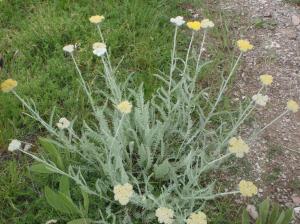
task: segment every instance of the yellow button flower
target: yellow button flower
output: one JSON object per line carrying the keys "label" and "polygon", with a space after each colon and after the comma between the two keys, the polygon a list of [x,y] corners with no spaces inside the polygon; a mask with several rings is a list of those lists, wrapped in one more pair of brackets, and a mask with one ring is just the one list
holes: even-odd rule
{"label": "yellow button flower", "polygon": [[252,197],[252,196],[257,194],[257,190],[258,191],[256,186],[250,181],[247,181],[244,180],[240,181],[239,185],[239,189],[241,194],[246,197]]}
{"label": "yellow button flower", "polygon": [[174,220],[173,218],[174,214],[174,211],[168,208],[164,207],[160,207],[157,209],[156,210],[155,214],[158,219],[159,224],[160,223],[167,224],[172,224]]}
{"label": "yellow button flower", "polygon": [[244,157],[244,154],[249,152],[249,146],[243,141],[241,137],[235,138],[237,137],[232,137],[229,141],[229,151],[236,154],[236,157],[240,158]]}
{"label": "yellow button flower", "polygon": [[126,205],[128,203],[134,192],[133,190],[133,186],[131,184],[127,183],[123,185],[117,184],[119,185],[114,186],[114,191],[113,189],[114,194],[114,198],[117,202],[118,200],[121,205]]}
{"label": "yellow button flower", "polygon": [[98,24],[102,22],[105,18],[105,17],[101,15],[102,16],[98,15],[94,15],[96,16],[91,16],[89,19],[90,22],[96,24]]}
{"label": "yellow button flower", "polygon": [[186,222],[188,224],[207,224],[207,219],[206,214],[200,211],[201,212],[196,213],[192,213],[189,217]]}
{"label": "yellow button flower", "polygon": [[12,79],[9,79],[5,80],[5,81],[1,83],[1,90],[4,92],[9,92],[13,90],[17,85],[17,81]]}
{"label": "yellow button flower", "polygon": [[297,102],[293,100],[289,100],[287,103],[287,109],[293,112],[294,113],[298,112],[299,108],[299,106]]}
{"label": "yellow button flower", "polygon": [[265,75],[261,75],[260,78],[261,83],[266,86],[271,85],[273,81],[273,76],[268,74],[263,74]]}
{"label": "yellow button flower", "polygon": [[241,39],[237,41],[237,44],[240,50],[240,51],[245,52],[246,52],[253,49],[254,46],[251,44],[250,43],[248,40]]}
{"label": "yellow button flower", "polygon": [[201,22],[197,21],[191,21],[187,22],[187,27],[195,31],[199,31],[201,28]]}
{"label": "yellow button flower", "polygon": [[123,101],[117,105],[117,109],[122,113],[126,114],[130,113],[132,109],[132,105],[129,101],[125,100],[126,101]]}

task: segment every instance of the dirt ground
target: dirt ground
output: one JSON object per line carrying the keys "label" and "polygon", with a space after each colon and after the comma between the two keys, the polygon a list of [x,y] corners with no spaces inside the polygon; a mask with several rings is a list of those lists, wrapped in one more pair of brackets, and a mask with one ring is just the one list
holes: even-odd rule
{"label": "dirt ground", "polygon": [[[237,37],[248,39],[255,46],[254,50],[246,54],[243,59],[244,61],[238,72],[234,94],[237,100],[241,100],[246,96],[250,97],[255,94],[260,87],[258,79],[260,75],[267,73],[273,75],[274,79],[272,86],[268,89],[267,94],[270,98],[267,106],[258,110],[255,115],[255,121],[246,126],[246,134],[249,133],[258,126],[262,127],[284,111],[286,106],[287,99],[292,99],[300,103],[300,7],[281,0],[222,0],[220,5],[221,9],[238,15],[243,25],[235,30]],[[261,196],[270,197],[280,203],[289,207],[296,208],[300,206],[300,111],[294,114],[290,113],[282,118],[264,132],[264,133],[251,147],[251,152],[248,157],[251,163],[254,168],[250,175],[260,187],[259,191]]]}

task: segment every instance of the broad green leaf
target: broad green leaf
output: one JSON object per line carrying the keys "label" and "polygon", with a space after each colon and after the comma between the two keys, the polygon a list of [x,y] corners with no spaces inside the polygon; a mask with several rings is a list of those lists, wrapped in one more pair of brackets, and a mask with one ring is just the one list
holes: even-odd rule
{"label": "broad green leaf", "polygon": [[83,218],[74,220],[68,222],[67,224],[89,224],[93,221],[90,219],[86,218]]}
{"label": "broad green leaf", "polygon": [[250,224],[250,219],[248,213],[246,209],[243,210],[242,219],[242,224]]}
{"label": "broad green leaf", "polygon": [[285,212],[285,216],[281,224],[289,224],[292,220],[293,214],[293,210],[291,209],[287,209]]}
{"label": "broad green leaf", "polygon": [[155,178],[160,179],[161,179],[167,176],[167,175],[170,171],[172,167],[171,168],[171,164],[167,161],[169,160],[165,160],[162,164],[158,165],[155,165],[154,168],[154,172]]}
{"label": "broad green leaf", "polygon": [[50,169],[52,168],[48,168],[47,165],[46,165],[42,163],[36,163],[32,165],[29,168],[29,170],[33,172],[47,174],[54,173],[56,172]]}
{"label": "broad green leaf", "polygon": [[267,219],[269,213],[270,201],[271,200],[267,199],[263,201],[259,206],[259,218],[261,222],[262,223],[266,223]]}
{"label": "broad green leaf", "polygon": [[48,154],[50,158],[57,166],[59,168],[63,170],[64,170],[64,167],[62,159],[59,152],[54,144],[49,141],[48,139],[44,138],[39,138],[39,142],[41,145],[44,151]]}
{"label": "broad green leaf", "polygon": [[279,212],[280,208],[278,204],[276,203],[272,205],[272,209],[270,214],[268,218],[268,223],[275,223],[279,216]]}
{"label": "broad green leaf", "polygon": [[285,217],[285,213],[283,210],[280,215],[275,224],[282,224],[283,220],[284,222]]}
{"label": "broad green leaf", "polygon": [[89,197],[87,193],[82,188],[81,191],[83,198],[83,204],[85,212],[85,214],[88,214],[89,206]]}
{"label": "broad green leaf", "polygon": [[48,203],[55,209],[63,213],[70,214],[81,214],[80,210],[77,207],[73,202],[72,199],[67,197],[67,196],[60,192],[57,193],[46,186],[45,189],[45,196]]}
{"label": "broad green leaf", "polygon": [[59,187],[59,191],[64,194],[69,198],[71,198],[70,193],[70,187],[69,178],[66,176],[61,176],[60,178]]}

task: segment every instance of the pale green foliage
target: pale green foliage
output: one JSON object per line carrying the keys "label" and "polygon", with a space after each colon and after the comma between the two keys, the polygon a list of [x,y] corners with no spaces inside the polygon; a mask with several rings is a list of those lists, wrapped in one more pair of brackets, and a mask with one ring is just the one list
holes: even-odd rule
{"label": "pale green foliage", "polygon": [[[30,111],[32,117],[40,122],[56,139],[52,141],[41,139],[42,147],[48,156],[40,158],[30,153],[23,151],[39,162],[30,168],[34,171],[44,173],[56,173],[68,178],[82,190],[82,201],[80,206],[74,204],[69,193],[69,183],[64,179],[60,180],[60,188],[58,193],[46,187],[46,197],[51,205],[62,212],[78,214],[83,218],[88,218],[89,197],[97,197],[100,203],[95,205],[99,210],[99,223],[132,223],[132,219],[144,223],[152,223],[156,218],[154,214],[157,208],[163,206],[174,210],[176,223],[182,223],[192,213],[202,209],[206,201],[222,195],[238,193],[237,191],[222,193],[214,192],[214,182],[208,183],[201,181],[210,170],[218,168],[223,161],[231,155],[227,150],[227,142],[229,138],[236,134],[239,127],[254,108],[252,100],[247,108],[234,113],[225,111],[214,112],[221,101],[228,83],[239,61],[239,57],[227,79],[221,77],[223,81],[216,100],[210,96],[208,89],[199,89],[197,84],[199,71],[209,62],[204,62],[195,69],[194,60],[186,60],[188,64],[174,54],[171,61],[170,74],[155,74],[161,81],[161,86],[150,100],[145,100],[143,86],[130,85],[131,74],[125,82],[119,83],[116,78],[117,70],[112,68],[109,57],[101,57],[104,71],[102,76],[106,84],[104,88],[91,90],[85,82],[73,55],[72,55],[81,83],[93,110],[94,122],[88,122],[82,121],[82,128],[80,134],[76,134],[73,125],[77,120],[72,121],[68,129],[59,131],[52,125],[53,113],[49,123],[45,122],[40,116],[36,108],[31,106],[15,93],[15,94]],[[133,185],[135,193],[127,206],[121,206],[113,197],[113,187],[118,184],[128,183]],[[133,109],[130,114],[121,114],[115,106],[123,100],[132,101]],[[66,164],[61,155],[72,157],[70,164]],[[94,104],[96,97],[102,99],[103,104]],[[212,118],[217,119],[218,123],[211,123]],[[100,91],[101,96],[97,95]]]}

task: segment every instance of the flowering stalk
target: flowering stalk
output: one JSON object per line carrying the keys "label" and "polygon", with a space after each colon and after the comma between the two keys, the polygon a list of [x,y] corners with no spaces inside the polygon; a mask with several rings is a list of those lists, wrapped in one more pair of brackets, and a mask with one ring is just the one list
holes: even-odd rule
{"label": "flowering stalk", "polygon": [[12,90],[12,92],[22,104],[23,105],[30,111],[33,116],[32,118],[33,118],[41,123],[49,132],[57,137],[59,136],[53,128],[41,118],[39,114],[29,105],[28,105],[26,101],[19,96],[15,91],[16,90]]}
{"label": "flowering stalk", "polygon": [[205,29],[204,31],[203,38],[202,40],[200,49],[197,61],[196,68],[196,75],[199,71],[199,69],[200,59],[202,54],[204,50],[203,48],[206,37],[207,30]]}
{"label": "flowering stalk", "polygon": [[195,33],[193,30],[192,34],[188,49],[186,57],[185,62],[183,73],[183,75],[185,75],[186,69],[187,69],[189,56],[193,41]]}
{"label": "flowering stalk", "polygon": [[173,42],[173,47],[171,59],[171,65],[170,69],[169,82],[169,86],[168,90],[169,96],[170,97],[171,93],[170,95],[171,90],[172,80],[173,71],[174,71],[176,64],[176,60],[174,63],[176,48],[176,43],[178,28],[179,27],[175,26],[175,30]]}
{"label": "flowering stalk", "polygon": [[213,107],[209,113],[205,120],[202,128],[204,129],[209,120],[213,114],[217,106],[221,100],[228,83],[234,73],[235,70],[242,55],[242,52],[241,52],[236,61],[230,73],[224,83],[222,83],[222,85],[216,101]]}
{"label": "flowering stalk", "polygon": [[285,111],[274,119],[264,127],[257,132],[253,134],[252,135],[249,139],[249,141],[252,141],[253,140],[261,133],[267,128],[277,121],[282,117],[288,113],[289,111],[287,110]]}
{"label": "flowering stalk", "polygon": [[87,95],[91,105],[94,112],[95,113],[96,113],[96,109],[95,106],[94,101],[89,90],[88,89],[86,84],[82,76],[82,74],[80,70],[73,54],[74,53],[70,53],[74,63],[77,71],[79,75],[81,81],[82,87],[83,85],[84,91],[85,91]]}

